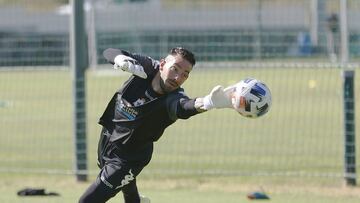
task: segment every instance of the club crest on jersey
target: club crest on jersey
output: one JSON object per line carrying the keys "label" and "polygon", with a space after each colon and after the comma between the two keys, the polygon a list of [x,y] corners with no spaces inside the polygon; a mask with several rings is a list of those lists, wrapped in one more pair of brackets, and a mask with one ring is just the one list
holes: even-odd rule
{"label": "club crest on jersey", "polygon": [[145,98],[140,98],[133,103],[134,106],[138,106],[142,105],[146,102]]}

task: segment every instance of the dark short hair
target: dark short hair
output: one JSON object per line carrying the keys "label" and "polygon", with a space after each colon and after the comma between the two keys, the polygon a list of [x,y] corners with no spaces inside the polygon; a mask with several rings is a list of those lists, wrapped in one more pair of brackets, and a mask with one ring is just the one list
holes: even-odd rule
{"label": "dark short hair", "polygon": [[196,62],[194,54],[190,51],[182,47],[174,47],[176,48],[172,48],[169,54],[174,56],[178,55],[185,59],[193,65],[191,66],[194,66]]}

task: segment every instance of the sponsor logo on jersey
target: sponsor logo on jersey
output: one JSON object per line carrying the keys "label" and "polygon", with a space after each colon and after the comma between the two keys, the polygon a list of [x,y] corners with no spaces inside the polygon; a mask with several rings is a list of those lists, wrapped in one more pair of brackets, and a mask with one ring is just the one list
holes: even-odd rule
{"label": "sponsor logo on jersey", "polygon": [[119,110],[121,114],[122,115],[128,119],[130,120],[134,120],[137,117],[138,113],[135,109],[132,108],[125,105],[125,104],[122,103],[118,106],[120,106],[120,109]]}

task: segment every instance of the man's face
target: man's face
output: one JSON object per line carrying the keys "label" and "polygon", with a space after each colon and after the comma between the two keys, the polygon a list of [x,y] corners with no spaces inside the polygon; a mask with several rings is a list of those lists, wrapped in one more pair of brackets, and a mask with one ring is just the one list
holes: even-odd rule
{"label": "man's face", "polygon": [[192,66],[190,62],[178,55],[175,56],[169,55],[164,59],[160,61],[160,85],[163,90],[164,91],[168,93],[178,88],[185,82],[189,75],[192,69]]}

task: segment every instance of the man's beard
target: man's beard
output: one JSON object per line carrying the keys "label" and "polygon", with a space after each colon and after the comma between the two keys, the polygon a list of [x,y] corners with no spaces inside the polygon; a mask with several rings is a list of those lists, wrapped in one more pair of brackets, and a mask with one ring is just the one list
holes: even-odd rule
{"label": "man's beard", "polygon": [[160,87],[163,92],[164,93],[168,93],[168,91],[165,85],[165,83],[162,78],[160,78],[160,82],[159,83]]}

